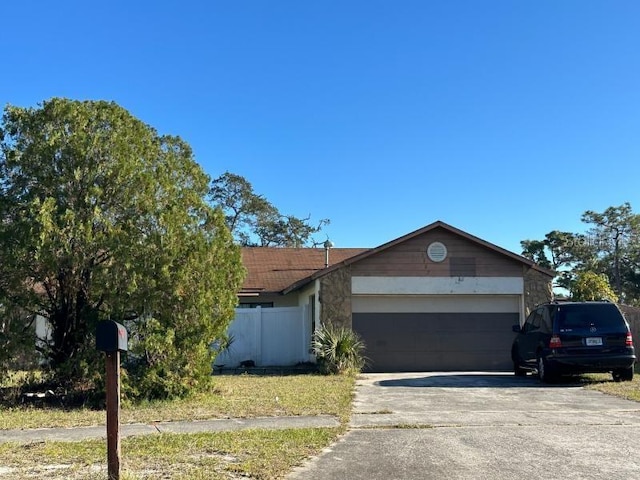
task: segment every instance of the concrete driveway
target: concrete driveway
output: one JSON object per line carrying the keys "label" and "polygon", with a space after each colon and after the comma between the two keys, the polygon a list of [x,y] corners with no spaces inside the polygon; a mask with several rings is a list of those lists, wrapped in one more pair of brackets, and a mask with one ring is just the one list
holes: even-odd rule
{"label": "concrete driveway", "polygon": [[542,385],[533,377],[517,378],[510,373],[445,373],[366,374],[359,380],[350,430],[342,439],[321,455],[290,475],[290,479],[499,479],[640,479],[640,404],[609,396],[574,385]]}

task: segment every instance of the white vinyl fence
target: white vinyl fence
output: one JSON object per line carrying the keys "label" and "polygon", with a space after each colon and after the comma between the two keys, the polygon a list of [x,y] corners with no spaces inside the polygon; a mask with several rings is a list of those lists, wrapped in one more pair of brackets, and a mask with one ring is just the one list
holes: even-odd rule
{"label": "white vinyl fence", "polygon": [[226,333],[233,339],[229,349],[218,354],[215,361],[216,367],[234,368],[240,366],[240,362],[253,361],[255,366],[290,366],[310,361],[311,323],[307,306],[302,307],[268,308],[236,309],[235,318],[230,325]]}

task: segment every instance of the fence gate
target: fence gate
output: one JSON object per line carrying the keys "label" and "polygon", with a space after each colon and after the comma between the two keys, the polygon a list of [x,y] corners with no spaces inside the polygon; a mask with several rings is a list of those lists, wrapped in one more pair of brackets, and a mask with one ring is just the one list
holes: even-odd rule
{"label": "fence gate", "polygon": [[227,332],[233,339],[229,349],[218,354],[214,365],[229,368],[239,367],[241,362],[253,361],[256,366],[290,366],[303,362],[310,362],[311,322],[307,306],[295,307],[236,309],[235,318],[230,325]]}

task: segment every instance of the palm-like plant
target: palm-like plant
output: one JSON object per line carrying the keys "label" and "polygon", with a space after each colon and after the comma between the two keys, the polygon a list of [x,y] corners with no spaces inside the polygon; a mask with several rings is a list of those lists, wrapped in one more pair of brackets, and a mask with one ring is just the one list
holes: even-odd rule
{"label": "palm-like plant", "polygon": [[321,372],[328,374],[354,374],[359,373],[366,364],[367,359],[364,355],[365,345],[358,335],[350,329],[342,327],[335,327],[331,325],[324,325],[316,331],[312,344]]}

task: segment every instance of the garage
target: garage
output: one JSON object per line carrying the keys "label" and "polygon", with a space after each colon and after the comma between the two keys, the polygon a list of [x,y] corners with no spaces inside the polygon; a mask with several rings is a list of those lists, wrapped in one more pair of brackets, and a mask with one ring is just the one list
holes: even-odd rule
{"label": "garage", "polygon": [[[442,222],[438,221],[374,248],[333,248],[330,241],[325,243],[325,249],[248,247],[243,249],[243,259],[248,275],[239,297],[239,304],[245,306],[302,307],[301,323],[309,326],[304,332],[316,331],[322,326],[334,326],[341,329],[353,329],[365,342],[370,371],[384,372],[407,371],[506,371],[512,368],[510,354],[514,325],[523,322],[529,312],[539,304],[551,300],[553,272],[540,267],[530,260]],[[309,354],[310,334],[291,336],[291,342],[301,342],[291,348]]]}
{"label": "garage", "polygon": [[516,295],[459,295],[381,296],[354,296],[352,300],[352,327],[365,342],[370,371],[422,371],[485,370],[494,371],[511,369],[510,350],[513,338],[512,325],[519,323],[520,296]]}

